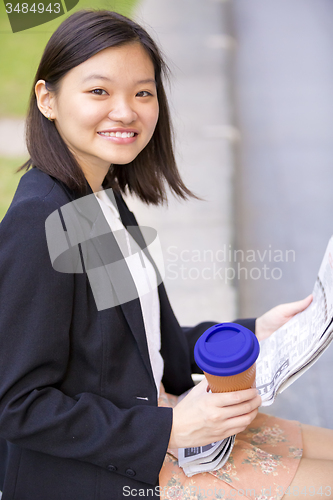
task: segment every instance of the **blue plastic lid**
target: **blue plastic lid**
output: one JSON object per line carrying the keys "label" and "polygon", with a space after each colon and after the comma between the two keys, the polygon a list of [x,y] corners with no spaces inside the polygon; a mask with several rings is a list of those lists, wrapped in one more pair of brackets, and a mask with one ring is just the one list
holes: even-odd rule
{"label": "blue plastic lid", "polygon": [[203,371],[216,376],[224,376],[235,375],[244,371],[251,367],[256,360],[259,354],[259,343],[253,332],[246,328],[235,323],[223,323],[214,326],[205,331],[197,341],[194,350],[194,355],[196,363]]}

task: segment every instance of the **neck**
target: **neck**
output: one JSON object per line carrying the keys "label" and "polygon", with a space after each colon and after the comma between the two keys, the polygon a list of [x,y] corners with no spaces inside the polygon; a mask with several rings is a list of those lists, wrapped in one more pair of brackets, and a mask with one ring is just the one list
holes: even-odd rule
{"label": "neck", "polygon": [[90,186],[93,192],[97,192],[101,190],[102,188],[102,184],[107,173],[109,169],[109,166],[105,169],[92,169],[85,167],[81,167],[86,178],[86,179]]}

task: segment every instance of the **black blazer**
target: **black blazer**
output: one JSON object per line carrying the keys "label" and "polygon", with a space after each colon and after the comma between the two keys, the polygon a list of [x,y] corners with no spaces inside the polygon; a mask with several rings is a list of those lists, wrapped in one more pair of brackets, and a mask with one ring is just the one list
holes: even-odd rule
{"label": "black blazer", "polygon": [[[86,274],[66,274],[53,270],[46,243],[45,220],[53,211],[77,198],[77,194],[58,181],[34,167],[22,177],[12,203],[0,226],[0,438],[0,488],[3,492],[2,500],[109,500],[124,498],[123,493],[132,489],[146,491],[152,489],[157,498],[158,475],[167,449],[172,422],[172,409],[157,407],[157,394],[151,368],[139,299],[98,312]],[[177,395],[192,387],[191,371],[198,371],[193,359],[193,347],[196,340],[213,322],[202,323],[192,328],[181,328],[173,313],[162,283],[158,288],[161,314],[161,351],[165,364],[163,380],[166,391]],[[124,226],[138,224],[120,195],[115,196]],[[254,331],[254,320],[245,320],[244,324]],[[138,238],[142,247],[145,240]]]}

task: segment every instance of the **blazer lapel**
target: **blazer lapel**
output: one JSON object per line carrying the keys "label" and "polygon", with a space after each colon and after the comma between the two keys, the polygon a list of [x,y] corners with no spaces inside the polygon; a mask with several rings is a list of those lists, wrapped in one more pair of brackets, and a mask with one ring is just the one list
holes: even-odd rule
{"label": "blazer lapel", "polygon": [[[123,224],[145,254],[148,259],[153,266],[157,276],[158,283],[162,283],[162,278],[159,270],[149,252],[148,247],[149,245],[157,235],[156,231],[146,227],[140,228],[133,213],[128,208],[120,194],[115,193],[115,197],[118,210]],[[144,237],[140,229],[144,229],[146,238],[148,241],[146,242]]]}

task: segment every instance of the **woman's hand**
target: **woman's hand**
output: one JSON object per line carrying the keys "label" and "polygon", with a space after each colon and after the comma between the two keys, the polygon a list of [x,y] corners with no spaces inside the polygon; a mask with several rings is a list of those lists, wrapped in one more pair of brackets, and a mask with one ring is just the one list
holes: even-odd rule
{"label": "woman's hand", "polygon": [[259,341],[260,341],[268,337],[275,331],[283,325],[288,321],[296,314],[304,310],[309,306],[313,299],[312,293],[309,296],[302,300],[294,302],[279,305],[271,309],[256,320],[255,333]]}
{"label": "woman's hand", "polygon": [[261,399],[256,389],[249,389],[235,392],[225,393],[207,393],[208,384],[206,379],[205,379],[192,389],[188,395],[177,404],[173,410],[173,421],[171,434],[169,444],[169,448],[182,448],[206,445],[218,441],[242,431],[250,424],[257,414],[258,408],[261,404]]}

